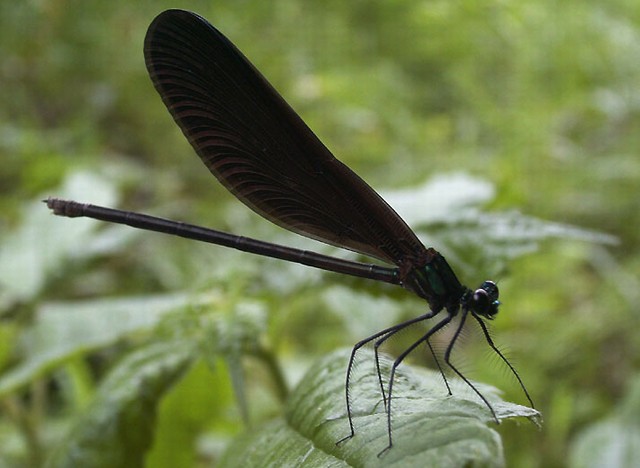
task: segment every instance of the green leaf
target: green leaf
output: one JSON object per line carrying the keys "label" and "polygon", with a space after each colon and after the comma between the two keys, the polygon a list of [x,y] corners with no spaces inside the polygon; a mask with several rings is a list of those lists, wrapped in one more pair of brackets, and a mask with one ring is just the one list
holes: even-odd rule
{"label": "green leaf", "polygon": [[[69,255],[81,255],[87,251],[86,244],[93,231],[99,223],[94,220],[81,220],[75,223],[61,223],[39,199],[24,207],[24,221],[13,232],[3,237],[0,249],[0,308],[8,307],[15,302],[28,301],[40,292],[49,276],[60,268],[62,264]],[[115,203],[117,198],[114,185],[107,180],[85,172],[78,172],[67,177],[64,184],[57,192],[60,197],[72,199],[90,199],[95,203],[109,205]],[[77,246],[85,246],[81,250]]]}
{"label": "green leaf", "polygon": [[106,346],[131,333],[153,329],[165,315],[182,307],[196,303],[199,298],[188,294],[164,295],[95,300],[45,304],[37,311],[35,323],[24,333],[23,344],[27,355],[22,363],[4,374],[0,379],[0,395],[4,395],[27,383],[75,355]]}
{"label": "green leaf", "polygon": [[640,427],[636,424],[630,424],[617,418],[611,418],[592,425],[580,433],[571,455],[571,467],[580,468],[615,467],[621,468],[626,467],[631,468],[637,466],[640,456]]}
{"label": "green leaf", "polygon": [[217,458],[231,438],[230,433],[236,429],[239,418],[237,412],[233,411],[234,399],[228,371],[222,362],[213,369],[200,357],[163,400],[158,413],[158,424],[155,431],[153,447],[145,459],[146,466],[157,468],[193,467],[198,460]]}
{"label": "green leaf", "polygon": [[[398,212],[409,225],[414,226],[444,222],[448,222],[460,213],[472,210],[477,213],[478,207],[493,200],[495,196],[495,187],[488,181],[462,173],[452,173],[433,176],[418,186],[392,190],[382,190],[381,194]],[[430,209],[424,209],[426,205]]]}
{"label": "green leaf", "polygon": [[570,456],[570,467],[585,468],[609,466],[622,467],[632,467],[637,466],[640,454],[640,377],[636,376],[632,381],[629,392],[611,416],[589,426],[579,434],[574,442]]}
{"label": "green leaf", "polygon": [[65,441],[57,450],[49,461],[49,466],[60,467],[132,467],[143,466],[144,455],[151,446],[155,425],[157,407],[165,394],[187,369],[192,360],[193,345],[184,341],[155,344],[132,353],[115,368],[101,386],[98,394],[90,407],[76,423]]}
{"label": "green leaf", "polygon": [[494,243],[511,243],[535,246],[537,242],[550,238],[571,239],[616,246],[618,242],[616,237],[607,234],[566,224],[547,221],[524,215],[516,211],[496,212],[483,212],[480,207],[495,198],[495,187],[487,181],[461,173],[453,174],[442,174],[431,178],[420,186],[383,192],[385,198],[401,215],[408,224],[416,228],[438,224],[444,224],[451,227],[453,231],[460,231],[462,227],[475,230],[466,242],[472,244],[480,239],[483,243],[488,240]]}
{"label": "green leaf", "polygon": [[[262,467],[267,466],[351,466],[504,466],[501,440],[497,431],[487,425],[494,421],[489,411],[479,398],[461,381],[451,380],[453,396],[448,396],[438,372],[402,365],[396,375],[392,405],[393,448],[379,458],[378,454],[387,446],[388,439],[386,418],[375,369],[363,363],[373,364],[373,356],[367,355],[354,370],[351,390],[355,432],[355,436],[339,445],[335,443],[346,436],[349,430],[344,399],[344,382],[349,350],[341,350],[318,361],[307,373],[286,404],[285,417],[275,420],[235,441],[227,452],[220,466]],[[495,389],[486,385],[476,384],[479,389],[491,402],[499,418],[525,417],[535,421],[540,416],[536,410],[500,400]],[[390,363],[385,358],[382,363],[383,373],[388,373]]]}

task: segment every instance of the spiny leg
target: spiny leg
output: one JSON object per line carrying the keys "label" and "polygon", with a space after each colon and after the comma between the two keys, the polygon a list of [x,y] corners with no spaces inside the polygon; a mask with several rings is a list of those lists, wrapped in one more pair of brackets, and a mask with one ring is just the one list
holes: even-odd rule
{"label": "spiny leg", "polygon": [[379,336],[384,333],[384,331],[365,339],[357,343],[354,346],[351,352],[347,368],[345,387],[345,395],[347,410],[348,421],[350,430],[349,434],[336,442],[336,445],[339,445],[355,435],[351,410],[350,397],[350,381],[355,358],[357,353],[360,348]]}
{"label": "spiny leg", "polygon": [[446,317],[431,328],[420,339],[415,342],[400,355],[395,360],[391,368],[389,379],[388,395],[386,411],[387,415],[388,437],[388,446],[379,453],[377,457],[382,457],[393,445],[392,439],[391,420],[391,408],[393,384],[397,368],[410,353],[417,347],[424,342],[428,342],[431,336],[432,336],[451,321],[453,317],[449,312]]}
{"label": "spiny leg", "polygon": [[376,365],[376,369],[380,390],[382,397],[385,410],[386,412],[387,404],[386,394],[385,392],[380,365],[379,347],[389,338],[396,332],[394,331],[389,334],[378,340],[374,344],[374,357]]}
{"label": "spiny leg", "polygon": [[491,412],[493,417],[498,424],[501,423],[494,409],[487,399],[481,393],[451,362],[450,359],[451,351],[463,328],[468,314],[468,310],[463,308],[461,316],[460,323],[456,329],[454,335],[446,349],[444,359],[447,365],[471,388],[482,400]]}
{"label": "spiny leg", "polygon": [[534,404],[524,384],[515,368],[511,364],[496,346],[491,338],[488,330],[486,325],[481,318],[472,313],[472,315],[476,320],[479,324],[484,334],[485,338],[487,342],[491,348],[502,360],[509,368],[516,378],[532,408],[534,408]]}
{"label": "spiny leg", "polygon": [[[347,368],[347,372],[345,386],[345,395],[347,407],[347,413],[350,430],[349,434],[336,442],[336,446],[351,438],[355,435],[350,400],[350,382],[354,363],[357,352],[365,345],[378,338],[387,335],[391,336],[397,332],[415,323],[432,318],[437,312],[431,312],[428,313],[385,329],[369,337],[362,340],[354,345],[350,357]],[[376,349],[376,362],[380,384],[382,389],[382,382],[377,351]],[[383,401],[384,399],[384,389],[383,391]],[[385,406],[386,408],[386,399]]]}
{"label": "spiny leg", "polygon": [[[387,400],[380,366],[379,351],[380,346],[395,334],[416,323],[431,319],[441,311],[434,312],[430,310],[430,312],[416,318],[398,324],[391,329],[387,329],[389,331],[377,340],[374,344],[374,353],[379,384],[385,410],[387,406]],[[431,348],[430,343],[429,346]]]}
{"label": "spiny leg", "polygon": [[449,396],[451,396],[452,392],[446,376],[442,368],[439,360],[431,344],[431,343],[430,339],[427,339],[426,342],[433,357],[440,373],[443,378]]}

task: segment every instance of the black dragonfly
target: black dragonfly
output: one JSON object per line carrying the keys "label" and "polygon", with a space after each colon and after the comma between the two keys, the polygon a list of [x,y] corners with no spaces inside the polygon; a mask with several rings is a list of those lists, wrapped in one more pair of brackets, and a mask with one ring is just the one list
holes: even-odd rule
{"label": "black dragonfly", "polygon": [[[345,387],[349,433],[340,443],[354,436],[350,379],[357,352],[368,343],[374,344],[378,377],[387,418],[388,445],[381,454],[393,446],[391,415],[394,378],[397,368],[409,354],[424,343],[435,357],[430,338],[460,314],[460,319],[444,352],[444,361],[484,402],[498,423],[498,418],[490,402],[450,361],[451,353],[468,316],[478,323],[490,347],[512,371],[532,407],[532,401],[517,372],[495,345],[484,321],[495,319],[500,304],[498,286],[487,280],[474,290],[462,285],[443,256],[432,248],[426,248],[405,222],[378,193],[332,154],[262,75],[227,38],[200,16],[184,10],[169,10],[160,14],[149,27],[144,44],[145,62],[152,81],[168,110],[208,169],[226,188],[251,209],[277,225],[301,235],[329,244],[357,252],[396,266],[390,267],[350,261],[151,216],[53,198],[45,201],[55,214],[70,217],[84,216],[216,244],[331,271],[399,285],[423,298],[429,306],[426,313],[381,331],[356,343],[348,363]],[[377,349],[395,334],[415,324],[434,318],[443,311],[443,317],[393,361],[385,390]]]}

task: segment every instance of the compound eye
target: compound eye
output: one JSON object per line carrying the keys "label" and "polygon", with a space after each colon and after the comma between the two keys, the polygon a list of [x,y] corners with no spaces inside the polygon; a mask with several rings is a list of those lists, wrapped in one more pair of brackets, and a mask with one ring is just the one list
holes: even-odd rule
{"label": "compound eye", "polygon": [[498,300],[499,295],[499,291],[497,286],[495,282],[491,281],[486,281],[481,284],[479,290],[483,290],[486,291],[489,297],[490,302],[493,302]]}
{"label": "compound eye", "polygon": [[497,313],[499,304],[498,297],[499,294],[497,286],[493,281],[485,281],[474,293],[472,299],[473,304],[472,309],[478,314],[492,320]]}
{"label": "compound eye", "polygon": [[483,289],[477,289],[473,295],[473,310],[481,315],[485,315],[489,308],[490,304],[489,294]]}

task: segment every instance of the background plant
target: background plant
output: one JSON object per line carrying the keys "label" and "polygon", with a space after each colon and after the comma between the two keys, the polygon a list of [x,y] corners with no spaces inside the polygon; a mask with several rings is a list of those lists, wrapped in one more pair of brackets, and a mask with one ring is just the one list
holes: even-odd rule
{"label": "background plant", "polygon": [[[150,462],[177,465],[198,456],[216,459],[229,439],[242,430],[242,418],[263,422],[279,412],[282,387],[272,366],[280,367],[288,384],[295,381],[318,356],[356,341],[378,325],[414,314],[422,305],[400,291],[210,247],[93,224],[52,218],[38,200],[50,194],[122,206],[315,249],[314,245],[280,232],[232,199],[202,166],[166,112],[147,78],[141,51],[145,28],[160,10],[176,6],[197,11],[228,35],[293,105],[331,150],[398,206],[412,199],[403,212],[427,242],[443,252],[470,285],[489,277],[499,279],[504,306],[495,324],[496,340],[508,350],[545,417],[544,429],[501,427],[508,463],[517,466],[557,466],[586,459],[579,455],[595,432],[632,434],[638,420],[619,416],[633,410],[638,363],[638,245],[640,160],[638,154],[639,13],[633,2],[524,1],[500,2],[296,2],[112,2],[86,1],[0,2],[0,125],[2,244],[0,259],[1,350],[3,411],[0,428],[4,462],[40,462],[93,399],[99,382],[109,370],[136,351],[156,356],[158,341],[197,336],[193,346],[212,346],[210,363],[195,363],[162,398]],[[507,391],[505,399],[521,401],[516,389],[498,375],[482,344],[470,339],[459,351],[474,379],[496,383]],[[431,176],[464,171],[475,179],[448,179],[433,193],[418,190]],[[568,224],[617,236],[617,247],[601,243],[608,239],[566,228]],[[245,404],[237,405],[233,389],[246,388]],[[631,457],[632,439],[614,454]],[[546,219],[560,224],[537,224],[533,219]]]}

